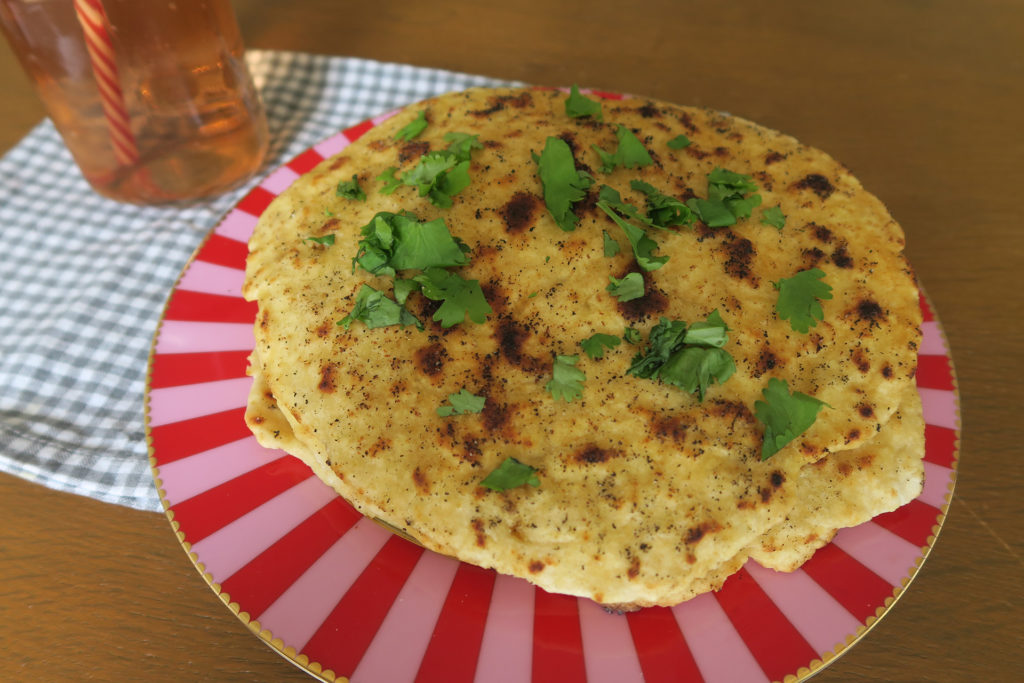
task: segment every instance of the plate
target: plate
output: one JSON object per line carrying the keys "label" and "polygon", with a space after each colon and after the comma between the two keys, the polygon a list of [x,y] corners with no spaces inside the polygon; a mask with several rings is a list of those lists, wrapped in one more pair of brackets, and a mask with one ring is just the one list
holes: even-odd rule
{"label": "plate", "polygon": [[943,524],[956,476],[959,433],[959,405],[954,371],[941,328],[926,298],[920,299],[924,319],[917,380],[926,422],[925,486],[920,496],[906,506],[840,533],[797,571],[787,574],[764,569],[751,560],[716,593],[706,594],[672,608],[649,608],[625,615],[609,614],[589,600],[547,593],[526,582],[427,551],[360,515],[295,457],[260,446],[242,421],[251,380],[245,375],[257,306],[241,298],[248,239],[261,213],[294,180],[386,118],[387,114],[331,136],[269,175],[231,210],[200,246],[171,292],[152,347],[146,394],[146,425],[150,460],[159,493],[174,532],[205,581],[254,634],[308,673],[327,681],[549,681],[797,681],[807,679],[862,638],[900,597],[927,557]]}

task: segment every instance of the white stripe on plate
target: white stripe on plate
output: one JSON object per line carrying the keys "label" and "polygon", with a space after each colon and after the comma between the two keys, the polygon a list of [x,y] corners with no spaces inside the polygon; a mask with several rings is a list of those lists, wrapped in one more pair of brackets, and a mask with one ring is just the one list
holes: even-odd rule
{"label": "white stripe on plate", "polygon": [[458,561],[426,550],[421,556],[351,677],[352,683],[384,681],[397,683],[414,680],[458,567]]}
{"label": "white stripe on plate", "polygon": [[624,614],[611,614],[590,599],[578,599],[579,615],[585,662],[588,683],[619,683],[623,681],[643,681],[643,674],[633,641],[627,618]]}
{"label": "white stripe on plate", "polygon": [[284,641],[285,646],[290,646],[300,653],[349,589],[393,534],[372,521],[363,517],[335,543],[296,581],[272,604],[261,615],[252,615],[265,628]]}
{"label": "white stripe on plate", "polygon": [[706,683],[724,683],[768,681],[756,660],[713,595],[705,593],[671,609],[686,640],[695,661]]}
{"label": "white stripe on plate", "polygon": [[908,576],[922,554],[921,548],[905,540],[873,522],[867,522],[855,527],[841,529],[832,540],[835,545],[876,574],[894,586],[901,586],[904,578]]}
{"label": "white stripe on plate", "polygon": [[250,436],[161,465],[158,470],[167,501],[171,506],[175,505],[279,458],[286,454],[282,451],[267,449],[260,445],[254,436]]}
{"label": "white stripe on plate", "polygon": [[192,549],[216,582],[222,583],[338,495],[313,475],[259,506],[193,545]]}
{"label": "white stripe on plate", "polygon": [[199,260],[195,260],[185,272],[180,281],[178,288],[182,290],[241,298],[245,271]]}
{"label": "white stripe on plate", "polygon": [[535,592],[534,586],[522,579],[500,574],[496,577],[486,622],[475,677],[475,683],[527,683],[531,680],[532,668],[533,631]]}
{"label": "white stripe on plate", "polygon": [[861,623],[824,589],[802,570],[786,573],[764,568],[752,561],[745,565],[749,574],[813,649],[820,654],[833,651],[838,645],[845,645],[847,636],[857,632]]}
{"label": "white stripe on plate", "polygon": [[242,377],[217,381],[152,389],[150,393],[150,424],[155,427],[222,412],[228,410],[245,406],[252,381],[251,377]]}
{"label": "white stripe on plate", "polygon": [[162,354],[251,350],[255,344],[252,323],[206,322],[165,320],[160,330],[160,334],[155,353]]}

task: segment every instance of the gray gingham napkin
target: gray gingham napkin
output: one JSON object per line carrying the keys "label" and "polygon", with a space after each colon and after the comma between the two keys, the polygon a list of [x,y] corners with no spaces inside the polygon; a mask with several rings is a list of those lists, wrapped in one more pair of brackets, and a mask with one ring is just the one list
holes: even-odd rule
{"label": "gray gingham napkin", "polygon": [[[182,268],[207,232],[260,178],[229,194],[185,207],[135,207],[96,196],[82,178],[50,121],[44,121],[0,160],[0,470],[53,488],[139,509],[162,510],[151,476],[144,433],[143,400],[149,348],[166,300]],[[333,133],[380,113],[437,94],[473,86],[506,83],[484,77],[368,60],[271,51],[248,51],[247,60],[265,104],[271,132],[271,149],[261,176]]]}

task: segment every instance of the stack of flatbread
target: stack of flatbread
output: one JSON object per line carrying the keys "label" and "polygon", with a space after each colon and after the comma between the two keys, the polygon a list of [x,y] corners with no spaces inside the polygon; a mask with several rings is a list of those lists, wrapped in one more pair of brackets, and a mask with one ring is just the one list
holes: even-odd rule
{"label": "stack of flatbread", "polygon": [[[435,551],[526,579],[549,591],[584,596],[616,609],[675,604],[719,586],[749,558],[776,570],[793,571],[841,529],[912,500],[922,489],[923,419],[914,380],[921,323],[916,283],[904,253],[904,234],[880,202],[834,159],[789,137],[731,115],[637,98],[617,100],[542,89],[476,89],[438,97],[407,108],[295,182],[266,209],[251,239],[244,295],[259,304],[250,372],[254,379],[246,420],[263,445],[291,452],[363,513],[399,529]],[[670,329],[687,331],[674,347],[663,343]]]}

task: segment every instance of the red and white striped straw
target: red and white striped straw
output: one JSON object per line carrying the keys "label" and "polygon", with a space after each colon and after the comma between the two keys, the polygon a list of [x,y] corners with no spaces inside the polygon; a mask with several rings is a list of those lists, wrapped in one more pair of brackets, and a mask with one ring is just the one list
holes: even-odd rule
{"label": "red and white striped straw", "polygon": [[73,0],[76,14],[85,36],[85,44],[90,56],[91,65],[100,94],[103,108],[116,158],[123,165],[131,165],[138,161],[139,156],[134,137],[131,131],[129,118],[125,105],[109,30],[109,22],[100,0]]}

